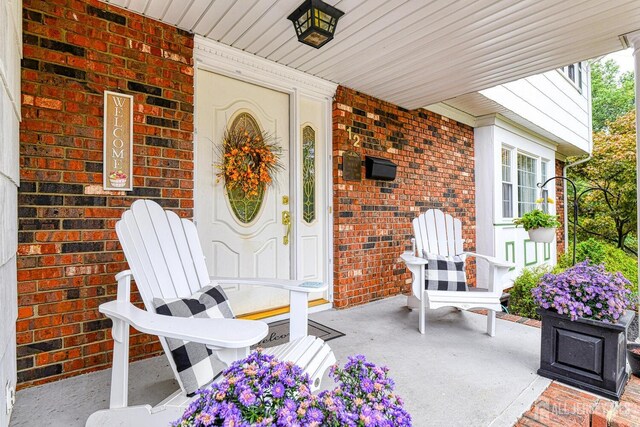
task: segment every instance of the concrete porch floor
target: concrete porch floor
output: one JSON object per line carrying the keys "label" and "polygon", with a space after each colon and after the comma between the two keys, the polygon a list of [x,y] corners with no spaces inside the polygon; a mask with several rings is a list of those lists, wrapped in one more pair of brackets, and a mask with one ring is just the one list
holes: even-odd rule
{"label": "concrete porch floor", "polygon": [[[418,313],[406,309],[406,297],[398,296],[346,310],[332,310],[310,315],[312,319],[343,332],[347,335],[329,342],[339,362],[344,365],[347,356],[360,353],[376,364],[387,365],[396,384],[396,392],[403,398],[416,426],[512,426],[548,385],[550,381],[536,375],[539,359],[540,329],[498,319],[495,338],[485,335],[486,316],[444,308],[428,312],[427,334],[422,335],[417,331]],[[91,412],[108,407],[110,369],[19,391],[10,426],[82,426]],[[178,388],[165,357],[162,356],[134,363],[130,368],[130,404],[157,403]],[[334,385],[327,377],[322,385],[328,388]]]}

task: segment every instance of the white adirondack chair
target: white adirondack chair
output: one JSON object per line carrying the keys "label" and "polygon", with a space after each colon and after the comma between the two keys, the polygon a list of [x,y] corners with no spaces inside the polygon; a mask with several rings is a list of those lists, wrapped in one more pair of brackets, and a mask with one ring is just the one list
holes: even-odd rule
{"label": "white adirondack chair", "polygon": [[[503,278],[514,265],[489,256],[463,251],[462,226],[461,221],[439,210],[430,209],[413,220],[416,253],[406,252],[400,256],[411,272],[413,277],[412,286],[412,294],[409,298],[408,306],[412,308],[419,306],[420,311],[419,322],[420,333],[425,334],[426,319],[425,310],[443,307],[454,307],[461,309],[481,308],[488,309],[487,320],[487,333],[491,336],[495,336],[495,312],[501,310],[500,300],[503,290]],[[425,290],[426,271],[428,262],[423,256],[423,252],[447,256],[457,255],[464,259],[468,256],[472,256],[489,263],[489,276],[487,288],[472,288],[468,291]]]}
{"label": "white adirondack chair", "polygon": [[[137,200],[116,225],[116,230],[131,270],[124,271],[116,275],[118,283],[117,300],[102,304],[98,310],[112,319],[114,344],[110,408],[92,414],[87,421],[86,426],[152,426],[165,425],[181,416],[184,410],[192,400],[184,392],[165,338],[175,338],[204,344],[216,352],[219,359],[227,365],[248,355],[250,346],[257,343],[267,335],[268,325],[260,321],[229,319],[178,318],[156,314],[152,301],[154,297],[167,298],[188,297],[201,288],[212,283],[266,286],[290,291],[290,343],[268,349],[264,352],[272,354],[281,360],[294,362],[310,375],[315,390],[319,387],[322,375],[336,360],[329,346],[320,339],[307,334],[308,308],[308,293],[326,290],[326,286],[319,288],[302,287],[302,281],[273,279],[216,279],[209,276],[195,226],[191,221],[179,218],[175,213],[163,210],[155,201]],[[129,326],[146,333],[158,335],[181,388],[155,407],[144,405],[128,407]],[[130,303],[130,281],[134,277],[147,311],[140,309]]]}

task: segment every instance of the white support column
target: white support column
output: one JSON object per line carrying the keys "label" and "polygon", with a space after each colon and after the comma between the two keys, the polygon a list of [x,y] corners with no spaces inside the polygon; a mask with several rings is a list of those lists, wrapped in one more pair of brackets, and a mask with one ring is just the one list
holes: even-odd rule
{"label": "white support column", "polygon": [[[637,236],[640,236],[640,193],[637,191],[640,186],[640,103],[640,30],[626,35],[626,37],[633,49],[635,74],[635,96],[636,118],[636,156],[637,186],[636,190],[637,194],[638,232]],[[638,252],[640,255],[640,241],[639,239],[638,248]],[[639,280],[640,278],[640,256],[639,259]],[[636,321],[640,322],[640,317]],[[636,340],[640,342],[640,337]],[[638,302],[640,305],[640,300]]]}

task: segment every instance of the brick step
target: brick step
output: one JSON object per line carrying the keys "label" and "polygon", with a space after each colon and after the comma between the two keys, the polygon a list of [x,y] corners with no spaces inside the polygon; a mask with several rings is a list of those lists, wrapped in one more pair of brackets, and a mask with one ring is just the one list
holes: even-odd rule
{"label": "brick step", "polygon": [[582,427],[640,427],[640,378],[631,376],[620,401],[616,402],[554,382],[541,394],[533,405],[516,423],[515,427],[563,427],[567,426]]}

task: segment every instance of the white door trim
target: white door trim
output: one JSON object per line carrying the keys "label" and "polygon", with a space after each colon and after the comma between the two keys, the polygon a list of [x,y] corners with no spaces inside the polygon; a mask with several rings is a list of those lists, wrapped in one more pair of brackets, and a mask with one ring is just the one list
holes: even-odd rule
{"label": "white door trim", "polygon": [[273,89],[288,92],[297,91],[302,94],[323,99],[328,97],[333,98],[338,85],[334,83],[245,52],[222,44],[212,40],[196,35],[194,49],[194,59],[198,67],[210,69],[211,71],[248,82],[269,87]]}
{"label": "white door trim", "polygon": [[[326,162],[325,213],[326,223],[324,239],[325,245],[325,276],[329,289],[329,300],[333,302],[333,235],[332,146],[332,102],[338,85],[328,81],[222,44],[212,40],[196,35],[194,39],[194,69],[202,69],[289,94],[290,98],[290,142],[300,141],[300,99],[302,95],[322,101],[325,105],[325,128],[326,140],[324,145]],[[296,278],[301,269],[301,260],[296,255],[296,248],[300,248],[300,233],[297,233],[295,221],[293,231],[295,239],[292,243],[291,274]],[[300,177],[299,166],[301,160],[297,150],[292,150],[291,155],[291,188],[294,189]],[[298,218],[297,190],[290,194],[290,205],[293,218]],[[198,136],[197,121],[198,111],[194,111],[194,155]],[[194,157],[194,187],[197,186],[195,166],[198,162]],[[197,96],[197,79],[194,79],[194,97]],[[194,200],[194,210],[198,208],[197,200]]]}

